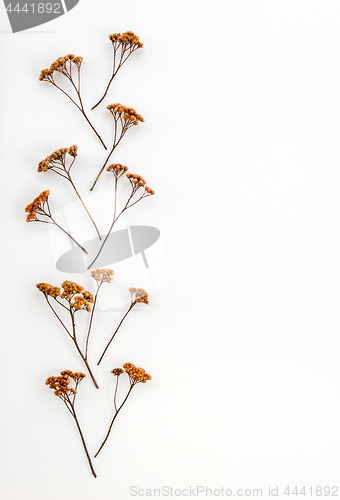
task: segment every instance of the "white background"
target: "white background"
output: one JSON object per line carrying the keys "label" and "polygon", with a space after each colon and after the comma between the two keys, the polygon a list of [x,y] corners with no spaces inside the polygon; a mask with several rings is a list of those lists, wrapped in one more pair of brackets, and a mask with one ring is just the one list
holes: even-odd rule
{"label": "white background", "polygon": [[[335,1],[180,1],[132,0],[125,2],[82,0],[68,15],[23,33],[11,34],[3,5],[1,9],[1,202],[2,206],[1,477],[1,500],[126,500],[132,485],[142,488],[206,486],[213,488],[262,488],[265,499],[270,485],[283,491],[286,486],[340,486],[338,471],[340,437],[339,377],[340,277],[339,254],[339,136],[340,76],[339,3]],[[25,223],[24,207],[44,189],[51,189],[51,201],[57,209],[74,199],[69,187],[53,174],[37,174],[37,163],[57,148],[78,144],[79,156],[73,171],[81,192],[85,194],[105,157],[103,148],[74,106],[52,86],[38,81],[39,73],[58,57],[71,52],[84,57],[82,72],[84,101],[88,110],[100,98],[110,74],[112,49],[107,34],[135,30],[146,47],[133,55],[117,76],[106,101],[91,114],[106,143],[112,139],[112,120],[104,105],[118,101],[133,107],[145,117],[145,123],[130,130],[112,158],[144,176],[157,194],[129,215],[129,222],[154,225],[162,231],[169,272],[167,284],[150,294],[150,304],[132,315],[100,369],[95,369],[101,388],[96,392],[87,376],[79,390],[78,411],[91,454],[97,450],[112,416],[113,368],[128,360],[146,369],[153,377],[149,383],[137,387],[120,415],[108,443],[94,463],[99,478],[92,478],[72,417],[43,382],[63,369],[83,370],[83,365],[34,285],[42,280],[57,285],[68,278],[90,287],[90,279],[56,271],[45,225]],[[93,365],[121,313],[100,313],[97,318],[91,344]],[[118,282],[123,294],[130,284],[121,275]],[[102,179],[97,192],[112,186]]]}

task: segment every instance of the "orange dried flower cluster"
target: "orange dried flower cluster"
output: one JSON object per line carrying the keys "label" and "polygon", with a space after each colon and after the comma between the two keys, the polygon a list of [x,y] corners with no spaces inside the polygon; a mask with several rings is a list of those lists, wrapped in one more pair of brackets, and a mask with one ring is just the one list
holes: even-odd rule
{"label": "orange dried flower cluster", "polygon": [[[93,295],[89,292],[85,290],[78,284],[74,282],[68,281],[64,281],[61,286],[64,290],[60,297],[70,301],[70,307],[71,307],[77,310],[84,309],[90,312],[91,308],[90,303],[94,303]],[[70,300],[73,299],[73,302]]]}
{"label": "orange dried flower cluster", "polygon": [[104,282],[108,283],[112,282],[114,273],[113,269],[105,268],[104,269],[100,269],[92,270],[90,273],[91,277],[95,279],[98,282]]}
{"label": "orange dried flower cluster", "polygon": [[38,283],[36,286],[41,292],[54,298],[58,297],[60,294],[60,288],[56,287],[53,286],[47,283]]}
{"label": "orange dried flower cluster", "polygon": [[67,71],[66,65],[68,61],[74,63],[79,71],[83,58],[78,56],[77,57],[73,54],[69,54],[59,58],[51,64],[50,68],[42,70],[39,77],[39,81],[53,81],[53,74],[55,71],[59,72],[66,73]]}
{"label": "orange dried flower cluster", "polygon": [[144,187],[144,189],[147,194],[147,195],[151,195],[155,194],[155,191],[148,187],[144,178],[137,174],[135,174],[127,173],[126,176],[130,182],[133,188],[133,189],[137,189],[140,187]]}
{"label": "orange dried flower cluster", "polygon": [[71,299],[73,295],[80,293],[83,291],[83,287],[82,287],[78,284],[74,282],[68,281],[64,281],[61,286],[64,290],[60,298]]}
{"label": "orange dried flower cluster", "polygon": [[68,154],[73,157],[75,158],[77,155],[78,148],[77,145],[75,145],[71,146],[68,150]]}
{"label": "orange dried flower cluster", "polygon": [[75,309],[78,310],[84,309],[88,311],[89,312],[91,311],[91,307],[90,305],[84,297],[78,295],[73,298],[73,301],[75,302],[70,302],[70,307]]}
{"label": "orange dried flower cluster", "polygon": [[122,44],[127,45],[130,47],[135,46],[134,48],[142,48],[144,44],[139,41],[139,37],[133,32],[132,31],[128,31],[122,34],[118,33],[110,35],[109,36],[110,39],[113,44],[117,43],[117,42]]}
{"label": "orange dried flower cluster", "polygon": [[72,394],[76,394],[78,392],[69,386],[71,377],[77,384],[85,377],[85,374],[78,372],[73,373],[73,372],[69,370],[65,370],[61,372],[60,376],[55,377],[53,376],[47,378],[46,383],[49,387],[49,388],[54,389],[54,394],[58,396],[62,396],[63,395],[68,396]]}
{"label": "orange dried flower cluster", "polygon": [[120,164],[111,164],[111,165],[107,167],[107,171],[110,172],[112,172],[116,178],[117,179],[121,177],[128,169],[129,168],[125,166]]}
{"label": "orange dried flower cluster", "polygon": [[132,108],[123,105],[119,103],[114,104],[106,106],[108,110],[112,113],[114,117],[118,118],[122,118],[130,125],[135,124],[133,125],[138,125],[138,121],[143,122],[144,122],[144,118],[139,114]]}
{"label": "orange dried flower cluster", "polygon": [[131,294],[131,298],[132,302],[142,303],[149,304],[147,291],[141,288],[137,288],[131,287],[129,290]]}
{"label": "orange dried flower cluster", "polygon": [[137,367],[131,363],[125,363],[123,366],[126,372],[132,380],[134,385],[135,384],[141,382],[145,384],[147,380],[151,380],[151,376],[148,374],[146,372],[143,368]]}
{"label": "orange dried flower cluster", "polygon": [[67,153],[74,158],[77,156],[78,147],[75,145],[68,148],[61,148],[57,150],[40,162],[38,166],[38,172],[46,172],[51,168],[55,167],[55,163],[58,163],[64,165],[65,159]]}
{"label": "orange dried flower cluster", "polygon": [[124,373],[124,370],[120,368],[116,368],[112,370],[111,373],[116,376],[119,376]]}
{"label": "orange dried flower cluster", "polygon": [[147,183],[146,182],[140,175],[136,174],[133,174],[129,173],[125,175],[127,176],[127,177],[131,183],[131,184],[138,184],[139,186],[143,186]]}
{"label": "orange dried flower cluster", "polygon": [[38,220],[36,218],[36,214],[37,210],[42,209],[44,204],[47,200],[50,193],[50,191],[49,190],[45,190],[36,198],[25,208],[25,212],[29,212],[28,213],[26,221],[29,222],[34,220]]}

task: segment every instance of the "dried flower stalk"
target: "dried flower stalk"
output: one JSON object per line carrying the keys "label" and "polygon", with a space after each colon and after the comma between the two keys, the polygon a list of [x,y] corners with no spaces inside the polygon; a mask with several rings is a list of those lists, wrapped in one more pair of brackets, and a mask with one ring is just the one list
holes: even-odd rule
{"label": "dried flower stalk", "polygon": [[[78,419],[75,409],[75,403],[78,385],[86,375],[78,371],[74,373],[68,369],[61,372],[60,376],[51,376],[46,380],[46,384],[50,388],[54,390],[54,394],[62,400],[74,419],[81,438],[85,453],[89,463],[92,474],[96,478],[97,476],[93,466]],[[73,379],[75,386],[74,388],[70,387],[70,379]]]}
{"label": "dried flower stalk", "polygon": [[143,48],[143,44],[139,41],[139,37],[131,31],[128,31],[122,34],[118,33],[109,35],[109,39],[111,40],[113,48],[113,68],[112,75],[107,86],[103,96],[96,105],[91,108],[92,110],[96,108],[103,100],[107,94],[110,86],[114,78],[119,70],[129,57],[135,51],[139,48]]}
{"label": "dried flower stalk", "polygon": [[[98,390],[99,387],[88,363],[87,350],[84,354],[79,345],[76,329],[75,316],[76,312],[82,310],[89,312],[91,311],[91,305],[94,301],[93,296],[90,292],[86,291],[82,286],[74,282],[68,281],[64,281],[61,286],[63,289],[62,293],[60,287],[55,287],[47,283],[38,283],[36,286],[43,294],[49,306],[73,342],[88,371],[95,386]],[[71,328],[67,328],[65,324],[49,300],[51,298],[69,313],[71,322]],[[66,305],[58,300],[59,295],[66,303]]]}
{"label": "dried flower stalk", "polygon": [[[58,227],[62,231],[79,247],[87,254],[87,250],[75,240],[75,238],[71,235],[54,220],[52,216],[50,207],[48,199],[50,192],[49,190],[45,190],[28,205],[25,210],[28,214],[26,220],[28,222],[34,222],[51,223]],[[38,217],[43,217],[42,219]]]}
{"label": "dried flower stalk", "polygon": [[120,368],[116,368],[111,371],[112,374],[117,377],[116,381],[116,385],[114,395],[114,403],[115,413],[111,422],[107,433],[105,438],[95,456],[96,458],[105,444],[109,436],[112,429],[113,424],[117,416],[130,395],[133,388],[139,383],[146,383],[146,381],[151,380],[151,376],[142,368],[137,367],[131,363],[126,363],[122,366],[129,377],[130,387],[125,398],[122,403],[118,408],[117,405],[117,393],[120,374],[121,375],[125,372]]}
{"label": "dried flower stalk", "polygon": [[92,270],[90,274],[95,281],[97,286],[97,289],[94,297],[94,301],[92,309],[91,314],[88,330],[86,338],[85,355],[86,360],[88,355],[88,350],[89,340],[93,319],[94,314],[98,296],[101,286],[105,283],[111,283],[113,279],[114,271],[108,268],[102,269]]}
{"label": "dried flower stalk", "polygon": [[[77,57],[73,54],[69,54],[59,58],[53,62],[50,68],[42,70],[39,77],[39,81],[45,81],[50,83],[57,88],[70,99],[83,115],[86,120],[99,139],[105,149],[107,149],[105,144],[85,113],[80,91],[80,71],[83,58],[78,56]],[[78,103],[64,90],[55,83],[54,76],[55,72],[63,74],[70,82],[75,92],[75,99],[78,100]],[[76,71],[76,80],[73,78],[72,69]]]}
{"label": "dried flower stalk", "polygon": [[[57,150],[40,162],[38,168],[38,172],[43,172],[52,171],[69,181],[77,195],[84,208],[90,219],[95,228],[99,238],[101,241],[101,236],[97,226],[85,204],[78,191],[71,177],[70,171],[77,157],[78,146],[74,145],[69,148],[62,148]],[[66,156],[69,155],[72,159],[71,163],[67,166]]]}
{"label": "dried flower stalk", "polygon": [[114,338],[121,326],[123,322],[133,308],[137,303],[142,303],[149,304],[147,292],[141,288],[132,288],[128,288],[131,295],[131,300],[130,305],[127,311],[124,315],[117,327],[111,338],[105,348],[97,364],[98,365],[100,364],[105,354]]}
{"label": "dried flower stalk", "polygon": [[[88,267],[90,269],[98,258],[114,226],[117,221],[124,211],[136,204],[143,199],[149,196],[154,195],[154,191],[146,185],[146,181],[139,175],[136,174],[126,173],[128,169],[126,166],[119,164],[113,164],[107,167],[107,171],[113,173],[115,182],[114,214],[112,223],[108,232],[97,254],[94,259]],[[121,211],[117,216],[117,203],[118,181],[124,174],[130,183],[131,191],[125,205]],[[136,200],[132,201],[137,192],[141,190],[142,192],[141,196]]]}
{"label": "dried flower stalk", "polygon": [[98,180],[109,160],[113,152],[120,142],[124,136],[128,129],[135,125],[138,125],[138,122],[144,122],[144,118],[133,109],[118,103],[111,105],[107,106],[107,108],[113,116],[114,122],[114,136],[113,145],[111,150],[103,165],[98,174],[90,190],[91,191],[93,190]]}

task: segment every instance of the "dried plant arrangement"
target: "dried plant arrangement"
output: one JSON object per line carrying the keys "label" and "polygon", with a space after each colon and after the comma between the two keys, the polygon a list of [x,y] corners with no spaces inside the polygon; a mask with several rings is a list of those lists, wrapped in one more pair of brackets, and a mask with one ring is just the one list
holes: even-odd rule
{"label": "dried plant arrangement", "polygon": [[111,372],[116,378],[116,385],[114,393],[114,403],[115,413],[110,424],[108,431],[105,438],[100,447],[95,455],[95,459],[102,449],[106,442],[110,434],[113,425],[115,420],[128,398],[131,393],[132,389],[139,383],[146,383],[146,381],[151,380],[151,376],[142,368],[137,367],[131,363],[125,363],[123,366],[124,369],[129,378],[130,386],[128,391],[123,401],[120,406],[117,406],[117,394],[118,388],[119,378],[125,371],[121,368],[114,368]]}
{"label": "dried plant arrangement", "polygon": [[98,365],[100,364],[105,354],[114,338],[121,326],[124,321],[130,312],[137,303],[143,303],[148,305],[149,304],[147,292],[141,288],[137,288],[131,287],[133,288],[129,288],[130,296],[130,305],[128,309],[119,323],[111,338],[105,348],[97,364]]}
{"label": "dried plant arrangement", "polygon": [[[95,386],[98,390],[99,387],[89,365],[87,347],[84,353],[79,344],[77,333],[75,318],[75,314],[80,310],[91,311],[91,306],[94,302],[93,295],[77,283],[69,281],[64,281],[61,286],[63,292],[59,287],[55,287],[47,283],[38,283],[36,286],[43,294],[49,306],[73,342],[78,352],[86,367]],[[51,303],[50,298],[61,307],[66,310],[70,317],[71,327],[67,327],[56,310]],[[89,331],[88,330],[86,346],[88,346]],[[65,302],[60,302],[59,297]]]}
{"label": "dried plant arrangement", "polygon": [[[94,259],[88,267],[89,270],[94,264],[98,258],[115,224],[121,215],[128,209],[135,205],[143,199],[156,193],[146,185],[146,181],[141,176],[136,174],[126,173],[128,169],[126,166],[119,164],[113,164],[107,167],[107,171],[113,173],[115,184],[114,210],[113,219],[110,228],[99,249]],[[119,179],[124,176],[127,178],[130,184],[131,190],[128,196],[128,198],[122,210],[117,215],[117,206],[118,184]],[[136,200],[135,196],[137,192],[142,194]]]}
{"label": "dried plant arrangement", "polygon": [[[73,54],[70,54],[60,57],[51,64],[50,68],[42,70],[38,79],[41,81],[49,82],[67,96],[80,111],[102,144],[105,149],[108,149],[102,139],[92,124],[85,112],[81,96],[80,87],[80,72],[83,58],[78,56],[77,57]],[[60,73],[65,76],[73,88],[74,98],[67,92],[57,84],[54,77],[55,73]]]}
{"label": "dried plant arrangement", "polygon": [[[93,466],[79,422],[75,408],[75,403],[78,385],[86,375],[78,371],[74,373],[68,369],[61,372],[60,376],[52,376],[46,379],[46,384],[49,388],[54,390],[54,394],[61,399],[74,419],[81,438],[81,439],[89,465],[93,476],[96,478],[97,476]],[[74,388],[70,386],[71,378],[74,382]]]}
{"label": "dried plant arrangement", "polygon": [[133,109],[118,103],[107,106],[107,108],[110,112],[113,118],[114,122],[114,136],[112,149],[111,149],[107,158],[106,159],[104,164],[100,170],[90,190],[91,191],[93,190],[98,180],[109,160],[114,151],[124,136],[128,129],[135,125],[138,125],[138,122],[144,122],[144,118]]}
{"label": "dried plant arrangement", "polygon": [[25,208],[25,212],[28,213],[26,220],[28,222],[39,222],[48,224],[49,223],[53,224],[57,227],[69,237],[84,253],[88,253],[86,249],[70,234],[56,222],[52,216],[50,207],[48,199],[50,192],[49,190],[45,190],[37,197]]}
{"label": "dried plant arrangement", "polygon": [[139,37],[131,31],[126,32],[121,34],[117,33],[108,36],[111,41],[113,48],[113,66],[112,75],[106,88],[104,94],[97,104],[90,109],[94,110],[103,100],[106,96],[113,80],[119,70],[129,57],[135,51],[139,48],[143,48],[143,43],[139,42]]}

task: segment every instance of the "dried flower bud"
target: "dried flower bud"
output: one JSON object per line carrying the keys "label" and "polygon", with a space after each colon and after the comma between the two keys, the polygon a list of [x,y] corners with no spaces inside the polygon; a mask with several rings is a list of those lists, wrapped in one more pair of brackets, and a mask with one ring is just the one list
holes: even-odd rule
{"label": "dried flower bud", "polygon": [[78,148],[77,145],[75,145],[71,146],[68,150],[68,154],[73,157],[75,158],[77,155]]}
{"label": "dried flower bud", "polygon": [[116,368],[112,370],[111,373],[116,376],[118,377],[119,376],[124,373],[124,370],[120,368]]}

